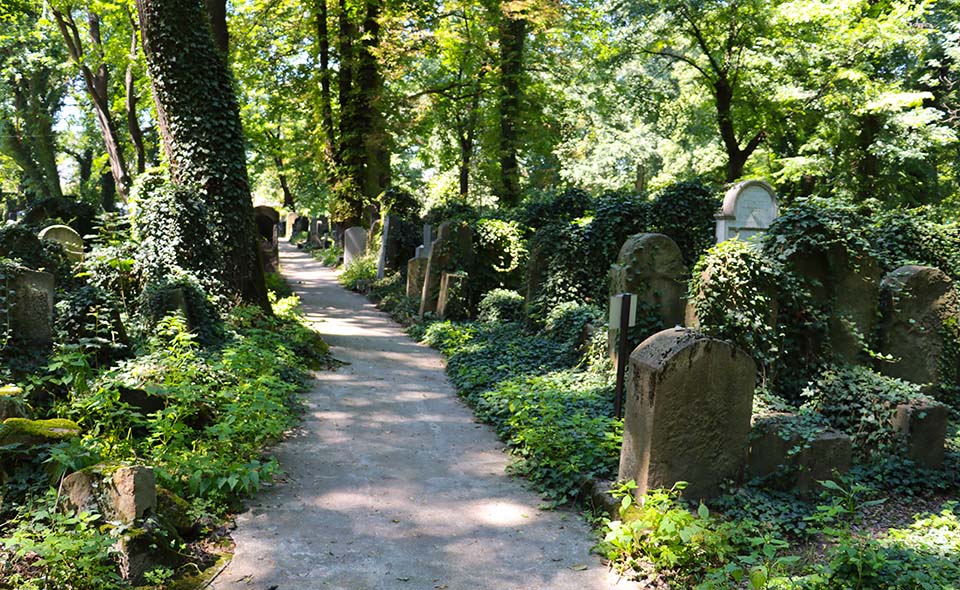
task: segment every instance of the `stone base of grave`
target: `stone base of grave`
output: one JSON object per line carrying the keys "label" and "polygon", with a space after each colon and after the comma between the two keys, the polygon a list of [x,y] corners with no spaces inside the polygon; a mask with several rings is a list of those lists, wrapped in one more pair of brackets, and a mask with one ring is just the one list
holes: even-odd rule
{"label": "stone base of grave", "polygon": [[782,413],[767,417],[755,424],[751,438],[749,461],[749,476],[754,477],[767,477],[782,471],[782,478],[775,478],[774,484],[779,483],[782,488],[804,492],[817,491],[818,481],[832,479],[849,471],[852,458],[852,446],[850,436],[829,429],[818,432],[813,439],[804,443],[798,435],[789,433],[789,425],[797,419],[794,414]]}
{"label": "stone base of grave", "polygon": [[940,469],[943,465],[945,454],[945,439],[949,414],[947,406],[941,404],[921,405],[915,405],[903,404],[898,406],[894,420],[894,428],[900,435],[904,443],[906,456],[920,467],[931,469]]}

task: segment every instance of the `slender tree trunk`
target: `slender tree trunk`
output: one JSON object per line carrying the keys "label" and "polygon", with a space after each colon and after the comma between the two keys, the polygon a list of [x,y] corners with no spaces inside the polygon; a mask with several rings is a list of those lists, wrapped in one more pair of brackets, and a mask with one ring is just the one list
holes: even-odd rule
{"label": "slender tree trunk", "polygon": [[108,172],[101,173],[101,204],[104,210],[104,211],[111,212],[115,211],[116,193],[116,185],[112,173]]}
{"label": "slender tree trunk", "polygon": [[87,92],[90,97],[108,156],[112,173],[116,182],[117,192],[122,199],[126,200],[130,182],[117,129],[110,110],[109,89],[109,72],[105,60],[100,33],[99,16],[92,11],[88,12],[88,22],[90,39],[97,54],[98,65],[95,72],[85,63],[85,53],[78,28],[70,11],[63,13],[53,8],[53,14],[66,44],[71,59],[80,69]]}
{"label": "slender tree trunk", "polygon": [[727,167],[726,182],[734,182],[742,176],[747,161],[763,140],[764,136],[763,131],[757,132],[742,149],[740,146],[740,142],[737,138],[732,113],[732,108],[734,92],[725,75],[719,74],[718,80],[714,84],[714,91],[716,100],[717,118],[718,127],[728,160]]}
{"label": "slender tree trunk", "polygon": [[510,206],[518,204],[520,200],[519,151],[522,108],[522,85],[524,44],[527,26],[526,20],[505,17],[499,25],[500,57],[500,126],[499,149],[500,176],[498,190],[498,198],[503,205]]}
{"label": "slender tree trunk", "polygon": [[238,105],[229,71],[206,26],[206,12],[201,0],[137,0],[143,48],[151,76],[160,127],[172,179],[178,184],[200,187],[207,200],[215,246],[221,250],[223,261],[218,278],[228,293],[243,301],[269,309],[260,257],[245,159],[244,140]]}
{"label": "slender tree trunk", "polygon": [[362,121],[363,169],[361,185],[366,204],[376,203],[379,196],[388,186],[390,174],[390,157],[385,119],[382,113],[383,81],[376,55],[380,42],[380,28],[379,19],[384,0],[367,0],[360,54],[358,62],[356,97],[358,112],[365,114]]}
{"label": "slender tree trunk", "polygon": [[125,74],[125,102],[127,125],[130,136],[135,148],[137,173],[144,173],[146,165],[146,156],[142,130],[137,114],[137,105],[139,98],[136,93],[133,69],[133,59],[137,52],[139,35],[136,22],[132,15],[128,11],[128,15],[132,28],[130,50],[130,57]]}
{"label": "slender tree trunk", "polygon": [[317,37],[319,48],[320,77],[321,128],[323,136],[323,146],[328,165],[333,162],[336,153],[335,144],[335,135],[332,106],[331,87],[331,74],[329,66],[330,52],[328,21],[328,11],[327,0],[317,0],[316,20],[317,30]]}
{"label": "slender tree trunk", "polygon": [[290,190],[289,183],[287,176],[283,171],[282,173],[284,163],[282,157],[279,155],[274,155],[274,162],[278,172],[278,178],[284,198],[283,199],[283,207],[292,210],[295,206],[295,202],[292,191]]}

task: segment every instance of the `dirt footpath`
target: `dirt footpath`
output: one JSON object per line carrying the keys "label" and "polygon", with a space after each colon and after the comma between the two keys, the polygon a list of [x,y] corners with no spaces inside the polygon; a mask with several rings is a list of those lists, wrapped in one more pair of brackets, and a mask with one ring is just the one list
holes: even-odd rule
{"label": "dirt footpath", "polygon": [[331,346],[334,357],[350,364],[335,371],[319,373],[305,399],[307,410],[301,430],[275,450],[287,480],[262,490],[237,520],[235,558],[211,585],[216,590],[410,589],[415,590],[591,590],[637,587],[618,580],[589,551],[594,541],[588,526],[573,512],[537,510],[541,499],[518,479],[504,474],[509,458],[490,427],[478,424],[447,381],[440,354],[409,339],[395,323],[364,299],[337,286],[334,272],[285,243],[280,251],[284,274],[303,300],[303,310]]}

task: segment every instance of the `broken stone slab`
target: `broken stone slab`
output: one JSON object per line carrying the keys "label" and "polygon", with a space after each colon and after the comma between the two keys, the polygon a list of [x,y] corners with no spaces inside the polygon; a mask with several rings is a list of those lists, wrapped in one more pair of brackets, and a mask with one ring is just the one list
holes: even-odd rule
{"label": "broken stone slab", "polygon": [[831,480],[849,471],[852,459],[852,441],[849,435],[824,427],[802,434],[799,430],[799,416],[784,412],[765,416],[755,421],[751,438],[749,461],[749,473],[751,477],[768,477],[777,474],[770,482],[784,489],[805,492],[816,491],[820,480]]}
{"label": "broken stone slab", "polygon": [[26,418],[6,418],[0,426],[0,446],[17,444],[28,446],[60,441],[79,436],[81,432],[79,425],[71,420],[63,419],[31,420]]}
{"label": "broken stone slab", "polygon": [[436,312],[440,293],[440,285],[443,273],[454,271],[469,267],[473,257],[472,245],[473,241],[472,231],[466,223],[443,222],[440,226],[437,237],[430,249],[421,295],[421,303],[419,314],[421,318],[426,314]]}
{"label": "broken stone slab", "polygon": [[731,344],[682,328],[670,328],[648,338],[631,353],[627,374],[627,395],[619,470],[619,480],[636,480],[638,497],[651,489],[671,487],[680,480],[688,483],[685,494],[691,501],[717,495],[723,482],[740,478],[746,462],[757,366],[751,357]]}
{"label": "broken stone slab", "polygon": [[947,405],[932,403],[930,404],[902,404],[897,406],[893,427],[903,442],[906,456],[918,466],[929,469],[939,469],[943,466],[945,455],[945,443],[949,414]]}
{"label": "broken stone slab", "polygon": [[41,230],[38,237],[42,241],[52,241],[61,245],[68,259],[73,262],[78,262],[82,261],[84,253],[84,243],[82,237],[74,230],[70,227],[65,225],[52,225]]}

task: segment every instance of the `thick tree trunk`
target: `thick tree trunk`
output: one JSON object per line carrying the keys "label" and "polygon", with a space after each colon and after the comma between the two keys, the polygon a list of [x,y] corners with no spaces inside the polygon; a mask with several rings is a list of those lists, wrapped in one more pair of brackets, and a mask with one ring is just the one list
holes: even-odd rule
{"label": "thick tree trunk", "polygon": [[66,44],[71,59],[80,69],[87,92],[91,100],[107,153],[112,173],[116,183],[117,192],[122,199],[126,200],[130,182],[118,132],[110,110],[109,83],[109,71],[106,64],[100,33],[99,16],[92,11],[88,13],[89,36],[97,55],[98,65],[95,72],[85,62],[85,53],[73,15],[69,10],[65,14],[53,8],[53,14]]}
{"label": "thick tree trunk", "polygon": [[504,17],[499,27],[500,55],[500,127],[499,150],[500,176],[498,190],[498,198],[503,205],[510,206],[518,204],[520,200],[519,151],[522,108],[522,84],[524,44],[527,26],[526,20]]}
{"label": "thick tree trunk", "polygon": [[245,159],[244,140],[238,105],[229,71],[206,26],[206,12],[201,0],[136,0],[141,26],[142,44],[151,76],[161,132],[172,179],[179,184],[199,187],[205,195],[210,211],[209,223],[214,237],[214,245],[221,250],[223,261],[218,278],[229,295],[269,310],[253,215],[253,210]]}
{"label": "thick tree trunk", "polygon": [[364,113],[363,126],[363,171],[361,187],[365,198],[365,204],[376,203],[379,196],[388,186],[390,174],[390,157],[385,119],[382,112],[383,79],[376,56],[380,43],[380,28],[379,19],[384,0],[367,0],[360,56],[358,61],[357,86],[358,111]]}
{"label": "thick tree trunk", "polygon": [[101,204],[105,212],[111,212],[115,211],[116,195],[116,185],[112,173],[106,172],[101,175]]}
{"label": "thick tree trunk", "polygon": [[56,161],[55,137],[53,130],[53,120],[47,95],[48,90],[49,71],[34,71],[20,78],[10,78],[9,84],[13,92],[14,111],[20,120],[19,125],[11,120],[0,120],[0,150],[11,158],[23,172],[27,185],[26,189],[36,200],[63,196]]}
{"label": "thick tree trunk", "polygon": [[[134,84],[133,64],[131,60],[126,69],[125,76],[125,100],[126,116],[128,131],[135,148],[137,173],[144,173],[146,165],[146,156],[142,130],[137,114],[137,103],[139,99]],[[130,48],[130,55],[134,56],[137,52],[139,35],[136,22],[132,14],[128,14],[132,29]]]}

